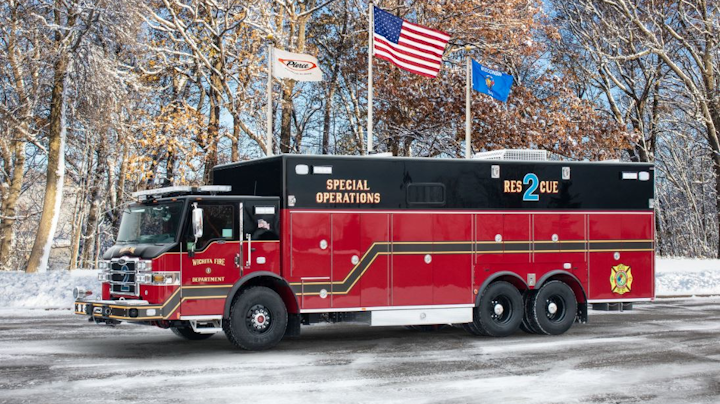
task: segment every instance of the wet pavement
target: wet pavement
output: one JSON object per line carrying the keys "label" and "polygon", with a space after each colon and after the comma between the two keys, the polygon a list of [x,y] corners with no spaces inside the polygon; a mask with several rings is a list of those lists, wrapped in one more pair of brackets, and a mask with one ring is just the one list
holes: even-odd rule
{"label": "wet pavement", "polygon": [[354,324],[303,326],[302,337],[285,340],[271,351],[247,352],[234,348],[221,333],[205,341],[182,341],[168,330],[128,324],[111,327],[93,325],[65,310],[0,310],[0,403],[180,403],[189,402],[244,403],[310,402],[315,403],[393,402],[552,403],[720,403],[720,298],[661,300],[647,304],[636,304],[634,310],[622,312],[590,312],[590,324],[576,325],[563,336],[540,336],[521,333],[505,338],[474,337],[458,327],[427,332],[410,330],[400,327],[372,327]]}

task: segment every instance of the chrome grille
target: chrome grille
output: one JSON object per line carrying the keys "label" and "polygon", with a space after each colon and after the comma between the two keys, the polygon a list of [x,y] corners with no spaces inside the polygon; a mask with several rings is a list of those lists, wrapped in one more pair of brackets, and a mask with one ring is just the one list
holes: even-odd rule
{"label": "chrome grille", "polygon": [[116,294],[137,296],[140,294],[136,277],[138,259],[129,259],[121,258],[119,259],[113,259],[109,264],[109,281],[112,294]]}

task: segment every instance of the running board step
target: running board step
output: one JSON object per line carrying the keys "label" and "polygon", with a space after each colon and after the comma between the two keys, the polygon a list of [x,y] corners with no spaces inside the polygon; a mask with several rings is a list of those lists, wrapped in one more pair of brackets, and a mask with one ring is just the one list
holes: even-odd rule
{"label": "running board step", "polygon": [[392,310],[372,311],[371,316],[371,326],[421,325],[450,324],[459,324],[473,322],[473,307],[467,308],[419,309],[404,309]]}
{"label": "running board step", "polygon": [[214,334],[222,331],[221,320],[203,321],[194,320],[190,320],[190,324],[194,332],[201,334]]}

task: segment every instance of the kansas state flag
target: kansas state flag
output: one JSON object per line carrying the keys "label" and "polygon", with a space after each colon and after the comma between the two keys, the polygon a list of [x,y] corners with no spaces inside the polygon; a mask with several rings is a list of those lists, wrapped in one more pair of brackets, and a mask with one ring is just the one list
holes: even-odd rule
{"label": "kansas state flag", "polygon": [[513,82],[513,76],[493,70],[481,65],[473,59],[472,61],[472,79],[473,89],[479,92],[487,94],[500,101],[506,102]]}

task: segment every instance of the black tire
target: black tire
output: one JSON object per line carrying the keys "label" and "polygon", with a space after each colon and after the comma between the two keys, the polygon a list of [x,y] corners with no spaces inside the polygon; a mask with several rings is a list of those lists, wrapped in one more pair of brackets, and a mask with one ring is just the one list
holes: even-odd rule
{"label": "black tire", "polygon": [[171,331],[176,335],[182,338],[189,340],[204,340],[210,338],[215,334],[203,334],[195,332],[189,325],[188,327],[171,327]]}
{"label": "black tire", "polygon": [[529,303],[530,312],[527,317],[532,330],[539,334],[552,335],[557,335],[562,334],[569,330],[575,320],[577,313],[577,300],[572,288],[563,282],[559,281],[550,281],[543,285],[534,295]]}
{"label": "black tire", "polygon": [[486,335],[483,331],[476,327],[475,323],[473,322],[471,323],[467,323],[463,324],[463,328],[468,332],[476,336],[486,336]]}
{"label": "black tire", "polygon": [[[504,281],[500,281],[489,284],[480,296],[479,305],[475,309],[473,323],[468,324],[467,328],[473,333],[477,330],[480,334],[495,337],[505,337],[514,334],[520,327],[523,317],[524,312],[522,295],[514,285]],[[499,314],[496,310],[500,310]]]}
{"label": "black tire", "polygon": [[529,317],[532,312],[530,306],[533,302],[534,297],[537,291],[533,290],[528,290],[523,294],[524,308],[524,312],[523,319],[520,326],[521,330],[529,334],[538,334],[538,332],[533,328],[532,321]]}
{"label": "black tire", "polygon": [[228,318],[223,320],[223,329],[228,339],[235,345],[243,349],[256,351],[269,349],[278,344],[285,334],[288,321],[287,309],[279,295],[268,287],[253,287],[245,290],[235,297]]}

